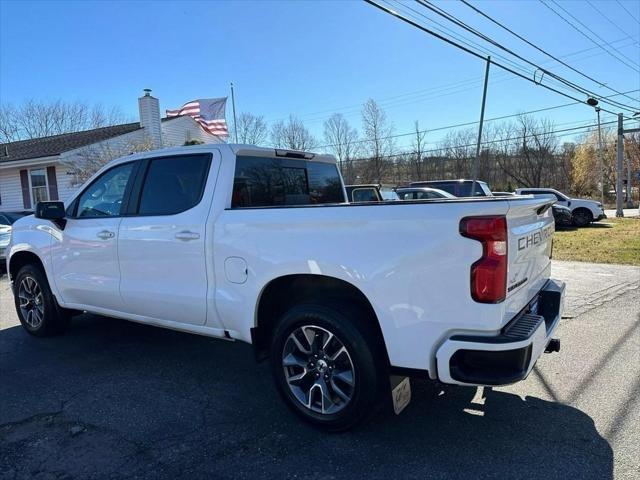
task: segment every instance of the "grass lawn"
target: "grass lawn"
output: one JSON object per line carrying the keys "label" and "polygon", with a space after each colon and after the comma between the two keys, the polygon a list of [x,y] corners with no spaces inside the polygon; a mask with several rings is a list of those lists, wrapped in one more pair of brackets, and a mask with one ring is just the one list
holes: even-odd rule
{"label": "grass lawn", "polygon": [[640,265],[640,218],[609,218],[593,224],[588,227],[568,230],[557,230],[554,237],[553,259],[603,263]]}

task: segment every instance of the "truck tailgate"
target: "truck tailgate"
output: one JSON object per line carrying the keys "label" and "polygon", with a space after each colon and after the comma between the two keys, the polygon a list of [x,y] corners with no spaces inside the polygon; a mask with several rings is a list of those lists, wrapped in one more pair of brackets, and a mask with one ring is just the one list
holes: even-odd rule
{"label": "truck tailgate", "polygon": [[524,308],[538,293],[550,277],[550,270],[553,236],[555,226],[551,208],[552,200],[538,198],[510,200],[507,216],[508,240],[508,260],[506,310],[504,320],[507,321]]}

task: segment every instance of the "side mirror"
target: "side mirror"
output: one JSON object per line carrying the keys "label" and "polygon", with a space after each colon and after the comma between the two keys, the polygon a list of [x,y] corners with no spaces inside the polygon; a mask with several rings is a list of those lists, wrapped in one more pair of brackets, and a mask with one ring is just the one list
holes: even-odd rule
{"label": "side mirror", "polygon": [[63,229],[66,224],[65,216],[66,216],[65,208],[63,202],[55,201],[50,201],[46,202],[39,202],[37,203],[34,216],[37,218],[49,220],[51,221]]}

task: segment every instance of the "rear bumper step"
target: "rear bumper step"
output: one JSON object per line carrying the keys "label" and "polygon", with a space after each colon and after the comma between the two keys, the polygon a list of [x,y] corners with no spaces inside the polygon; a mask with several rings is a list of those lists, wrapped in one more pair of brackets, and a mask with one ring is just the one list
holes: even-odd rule
{"label": "rear bumper step", "polygon": [[559,341],[551,338],[561,316],[563,307],[565,283],[550,279],[537,297],[537,311],[520,314],[505,326],[498,335],[492,336],[468,334],[450,336],[437,351],[438,377],[442,382],[465,385],[487,385],[491,386],[510,384],[526,378],[541,354],[545,351],[559,351]]}

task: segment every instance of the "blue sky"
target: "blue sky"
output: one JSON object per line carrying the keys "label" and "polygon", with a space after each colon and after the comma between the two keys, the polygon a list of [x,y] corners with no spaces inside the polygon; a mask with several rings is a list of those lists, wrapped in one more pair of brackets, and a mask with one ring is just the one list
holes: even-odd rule
{"label": "blue sky", "polygon": [[[365,4],[357,1],[117,2],[9,2],[0,0],[0,102],[18,103],[27,98],[77,100],[115,105],[132,118],[138,116],[136,99],[144,88],[152,88],[164,108],[175,108],[191,99],[227,95],[230,81],[236,85],[237,110],[263,115],[269,121],[285,118],[290,112],[299,116],[316,135],[321,136],[323,120],[333,112],[343,112],[356,128],[360,128],[359,106],[369,97],[379,101],[394,124],[396,133],[410,132],[416,119],[424,129],[477,120],[479,113],[484,63]],[[568,63],[620,91],[640,89],[640,75],[595,46],[537,1],[472,1],[476,6]],[[560,1],[561,5],[631,60],[640,63],[640,24],[613,1],[590,0],[609,20],[605,19],[586,1]],[[523,80],[513,79],[492,66],[487,103],[487,118],[561,104],[570,101]],[[538,63],[549,60],[488,22],[459,2],[447,1],[436,4]],[[593,111],[584,105],[545,112],[562,129],[596,118]],[[551,62],[543,66],[604,95],[612,93]],[[624,7],[640,20],[640,2],[623,0]],[[443,23],[447,22],[410,3],[412,7]],[[436,141],[444,132],[434,132],[427,140]],[[409,139],[398,139],[398,146],[408,145]]]}

